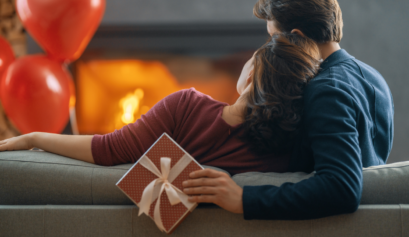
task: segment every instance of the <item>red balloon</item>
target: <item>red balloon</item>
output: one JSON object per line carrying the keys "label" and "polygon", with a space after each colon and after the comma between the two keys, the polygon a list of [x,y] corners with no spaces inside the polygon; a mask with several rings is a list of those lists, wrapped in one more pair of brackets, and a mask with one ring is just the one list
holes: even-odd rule
{"label": "red balloon", "polygon": [[59,61],[73,61],[80,57],[94,34],[102,18],[105,8],[105,0],[17,0],[16,5],[19,16],[26,28],[30,33],[50,56],[50,57]]}
{"label": "red balloon", "polygon": [[6,113],[17,128],[22,134],[39,131],[41,132],[60,133],[67,124],[69,116],[70,84],[71,79],[67,71],[58,63],[42,55],[34,55],[20,58],[10,65],[0,82],[0,94],[4,108]]}
{"label": "red balloon", "polygon": [[15,59],[14,53],[10,45],[7,40],[0,36],[0,79],[1,77],[8,67]]}

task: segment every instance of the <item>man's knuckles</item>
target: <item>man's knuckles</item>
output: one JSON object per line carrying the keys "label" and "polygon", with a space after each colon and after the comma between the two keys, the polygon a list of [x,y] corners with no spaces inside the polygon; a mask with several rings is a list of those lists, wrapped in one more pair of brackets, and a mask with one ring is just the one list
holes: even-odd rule
{"label": "man's knuckles", "polygon": [[218,193],[219,193],[224,196],[228,194],[229,193],[227,189],[228,188],[222,187],[218,189]]}
{"label": "man's knuckles", "polygon": [[187,194],[191,195],[196,194],[200,194],[207,193],[211,190],[209,188],[205,187],[201,187],[197,188],[190,188],[184,189],[184,192]]}
{"label": "man's knuckles", "polygon": [[201,196],[193,196],[189,197],[188,201],[189,200],[191,202],[199,202],[199,203],[201,202],[210,203],[215,201],[213,196],[207,195],[203,195]]}
{"label": "man's knuckles", "polygon": [[203,183],[203,179],[196,179],[194,180],[189,180],[185,181],[182,183],[183,187],[191,187],[200,186],[201,184],[202,181]]}
{"label": "man's knuckles", "polygon": [[228,184],[228,180],[224,177],[221,177],[217,179],[218,184],[222,186],[226,186]]}

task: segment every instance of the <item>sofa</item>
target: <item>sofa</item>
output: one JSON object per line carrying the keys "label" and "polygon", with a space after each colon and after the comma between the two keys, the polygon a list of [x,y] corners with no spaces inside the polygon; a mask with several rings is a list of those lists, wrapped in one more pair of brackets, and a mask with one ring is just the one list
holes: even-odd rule
{"label": "sofa", "polygon": [[[110,167],[105,167],[71,159],[42,151],[15,151],[0,153],[0,237],[74,236],[76,237],[89,236],[108,237],[165,236],[156,226],[150,218],[144,215],[138,217],[138,208],[114,185],[133,164],[129,164]],[[367,168],[363,170],[364,182],[361,204],[357,212],[348,214],[313,220],[297,221],[263,221],[259,220],[249,221],[244,220],[242,215],[233,214],[213,205],[199,205],[171,235],[176,236],[280,236],[313,237],[330,236],[334,237],[375,236],[409,236],[409,161],[393,164]],[[315,174],[295,173],[280,174],[251,172],[232,176],[233,180],[241,186],[248,185],[274,185],[279,186],[287,182],[297,182],[310,178]]]}

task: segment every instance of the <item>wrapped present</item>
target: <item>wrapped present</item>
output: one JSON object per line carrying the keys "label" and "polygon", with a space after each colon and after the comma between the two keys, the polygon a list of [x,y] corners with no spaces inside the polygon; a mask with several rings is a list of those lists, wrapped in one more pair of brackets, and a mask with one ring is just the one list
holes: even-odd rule
{"label": "wrapped present", "polygon": [[139,215],[144,213],[153,219],[160,230],[170,234],[198,204],[194,203],[188,201],[188,196],[182,192],[183,189],[182,182],[189,179],[189,174],[194,171],[203,169],[198,163],[171,138],[165,132],[120,180],[116,184],[139,208]]}

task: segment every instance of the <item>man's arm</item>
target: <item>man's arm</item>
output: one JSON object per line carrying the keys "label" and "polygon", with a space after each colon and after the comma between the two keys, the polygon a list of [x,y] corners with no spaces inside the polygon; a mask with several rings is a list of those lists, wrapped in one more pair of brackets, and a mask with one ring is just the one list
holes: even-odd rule
{"label": "man's arm", "polygon": [[[359,207],[362,189],[362,172],[361,153],[359,145],[359,137],[355,122],[359,119],[355,102],[349,94],[344,91],[330,85],[321,85],[311,89],[313,94],[308,96],[309,100],[306,104],[305,124],[314,158],[316,175],[309,179],[296,184],[288,183],[284,184],[280,187],[270,186],[246,186],[243,190],[243,207],[245,219],[273,219],[290,220],[319,218],[339,214],[354,212]],[[201,185],[189,183],[186,187],[197,186],[195,193],[185,192],[189,194],[201,194],[201,188],[205,188],[209,178],[192,175],[202,180]]]}
{"label": "man's arm", "polygon": [[93,136],[77,135],[78,136],[70,135],[62,135],[46,133],[31,133],[17,137],[16,137],[2,141],[0,141],[0,151],[27,150],[31,149],[34,147],[53,153],[68,157],[79,160],[85,161],[91,163],[95,163],[92,155],[91,148],[91,143]]}
{"label": "man's arm", "polygon": [[361,151],[359,145],[359,135],[357,129],[357,122],[360,118],[357,112],[356,103],[348,92],[328,84],[314,83],[306,96],[305,106],[304,125],[307,131],[307,135],[314,158],[316,175],[310,179],[294,184],[287,183],[278,188],[270,186],[252,187],[245,187],[243,197],[245,219],[309,219],[354,212],[359,206],[362,190],[362,168]]}

